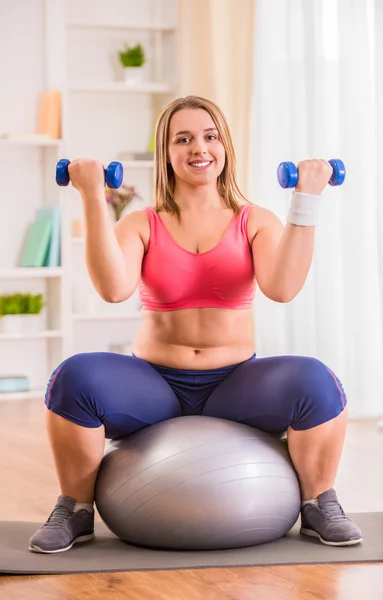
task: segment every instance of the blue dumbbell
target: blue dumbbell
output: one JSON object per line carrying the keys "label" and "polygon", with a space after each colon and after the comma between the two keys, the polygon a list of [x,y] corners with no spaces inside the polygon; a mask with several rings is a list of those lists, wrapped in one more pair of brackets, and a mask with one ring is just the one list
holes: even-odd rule
{"label": "blue dumbbell", "polygon": [[[123,165],[119,162],[115,161],[110,163],[108,167],[105,170],[105,181],[108,188],[112,189],[116,189],[120,187],[122,183],[123,179]],[[68,186],[70,179],[68,167],[71,162],[67,159],[62,159],[57,162],[56,168],[56,181],[59,186]]]}
{"label": "blue dumbbell", "polygon": [[[284,188],[291,188],[296,186],[298,181],[298,170],[294,163],[290,162],[283,162],[278,166],[277,175],[279,184]],[[341,159],[332,159],[328,161],[331,165],[333,169],[332,175],[328,183],[332,186],[338,186],[344,183],[346,172],[345,165]]]}

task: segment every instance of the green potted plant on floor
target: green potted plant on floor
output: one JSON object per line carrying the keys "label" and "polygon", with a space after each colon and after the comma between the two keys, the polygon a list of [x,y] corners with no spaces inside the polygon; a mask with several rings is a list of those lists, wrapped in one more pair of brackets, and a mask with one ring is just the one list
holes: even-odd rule
{"label": "green potted plant on floor", "polygon": [[118,52],[119,59],[124,69],[124,82],[132,85],[142,81],[143,75],[143,65],[145,64],[146,60],[145,52],[141,44],[137,44],[133,46],[124,45],[126,46]]}

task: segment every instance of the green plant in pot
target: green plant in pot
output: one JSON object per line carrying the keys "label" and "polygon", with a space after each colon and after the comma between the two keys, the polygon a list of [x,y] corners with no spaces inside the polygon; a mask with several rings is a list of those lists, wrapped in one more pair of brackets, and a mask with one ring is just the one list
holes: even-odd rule
{"label": "green plant in pot", "polygon": [[137,44],[133,46],[124,45],[126,46],[117,53],[121,64],[124,70],[124,81],[128,84],[133,84],[142,81],[143,73],[143,65],[145,64],[146,60],[145,52],[141,44]]}
{"label": "green plant in pot", "polygon": [[14,293],[16,294],[0,295],[0,331],[3,333],[19,333],[23,331],[37,331],[41,329],[41,312],[45,305],[44,299],[41,293],[36,295],[28,294]]}

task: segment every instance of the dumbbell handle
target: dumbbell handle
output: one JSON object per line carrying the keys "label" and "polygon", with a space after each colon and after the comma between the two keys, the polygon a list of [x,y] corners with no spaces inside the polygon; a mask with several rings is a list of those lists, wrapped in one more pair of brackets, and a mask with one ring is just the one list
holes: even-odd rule
{"label": "dumbbell handle", "polygon": [[[110,163],[106,169],[104,169],[106,185],[111,189],[116,189],[120,187],[122,183],[123,179],[123,165],[119,162],[115,161]],[[60,186],[66,186],[70,183],[69,169],[68,169],[70,162],[68,159],[62,159],[58,161],[56,168],[56,183]]]}
{"label": "dumbbell handle", "polygon": [[[298,181],[298,170],[295,164],[291,162],[283,162],[278,166],[277,175],[279,183],[283,188],[291,188],[296,186]],[[345,166],[342,160],[338,159],[331,159],[329,162],[334,170],[328,183],[332,186],[338,186],[344,183],[346,173]]]}

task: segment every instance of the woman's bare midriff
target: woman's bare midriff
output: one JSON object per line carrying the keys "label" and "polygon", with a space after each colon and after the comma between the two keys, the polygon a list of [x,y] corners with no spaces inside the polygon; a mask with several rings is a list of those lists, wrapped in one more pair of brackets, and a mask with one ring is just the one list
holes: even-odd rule
{"label": "woman's bare midriff", "polygon": [[209,308],[195,308],[164,312],[143,310],[141,327],[133,342],[133,353],[138,357],[151,363],[174,368],[197,370],[206,370],[218,368],[238,363],[246,360],[254,354],[255,350],[252,334],[252,311]]}

